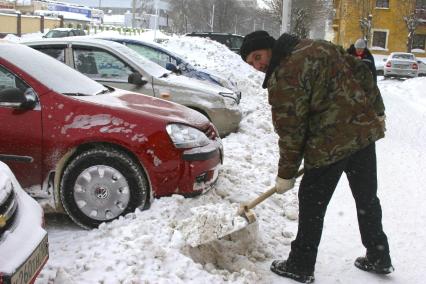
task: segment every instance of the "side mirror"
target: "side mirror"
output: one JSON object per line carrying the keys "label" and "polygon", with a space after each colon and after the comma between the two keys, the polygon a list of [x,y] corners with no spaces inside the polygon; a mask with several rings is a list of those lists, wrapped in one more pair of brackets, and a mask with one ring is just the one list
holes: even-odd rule
{"label": "side mirror", "polygon": [[174,73],[178,73],[179,74],[181,73],[179,68],[175,65],[172,63],[167,63],[166,65],[166,69]]}
{"label": "side mirror", "polygon": [[20,109],[32,109],[36,106],[37,102],[37,98],[33,90],[30,87],[25,93],[17,88],[8,88],[0,91],[0,107],[6,107]]}
{"label": "side mirror", "polygon": [[145,84],[149,82],[145,80],[144,81],[141,74],[137,72],[134,72],[128,76],[128,83],[133,84],[140,86],[146,85]]}

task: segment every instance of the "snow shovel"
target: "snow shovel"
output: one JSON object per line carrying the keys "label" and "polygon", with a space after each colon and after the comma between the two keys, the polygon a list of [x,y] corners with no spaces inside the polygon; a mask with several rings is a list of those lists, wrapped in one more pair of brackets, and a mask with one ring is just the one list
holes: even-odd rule
{"label": "snow shovel", "polygon": [[[252,225],[257,225],[257,221],[255,212],[252,209],[275,193],[276,191],[275,186],[260,195],[249,203],[240,204],[236,215],[226,211],[221,208],[217,208],[217,205],[206,207],[197,207],[197,215],[192,218],[185,219],[179,226],[178,230],[182,231],[185,241],[192,247],[196,247],[219,239],[236,240],[242,238],[242,235],[247,234],[255,235],[258,227]],[[295,177],[299,177],[303,174],[304,170],[302,169],[298,171]]]}
{"label": "snow shovel", "polygon": [[[272,188],[265,192],[260,195],[256,198],[250,202],[246,204],[241,204],[237,213],[238,216],[242,216],[243,217],[247,220],[248,224],[254,223],[256,221],[256,217],[255,213],[252,209],[275,193],[276,193],[276,191],[275,187],[272,187]],[[295,177],[296,178],[300,177],[304,173],[304,169],[302,167],[297,173]]]}

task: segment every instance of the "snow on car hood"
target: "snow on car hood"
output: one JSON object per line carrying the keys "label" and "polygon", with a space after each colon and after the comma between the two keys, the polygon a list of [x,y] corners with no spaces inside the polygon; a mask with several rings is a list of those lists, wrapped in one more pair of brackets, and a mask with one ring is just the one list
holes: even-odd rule
{"label": "snow on car hood", "polygon": [[116,89],[114,92],[100,95],[90,96],[84,96],[74,97],[77,99],[89,102],[121,109],[128,111],[132,111],[165,120],[168,122],[176,122],[191,125],[198,128],[202,128],[209,123],[208,119],[200,113],[184,106],[164,100],[141,94],[134,93],[130,93],[127,91]]}

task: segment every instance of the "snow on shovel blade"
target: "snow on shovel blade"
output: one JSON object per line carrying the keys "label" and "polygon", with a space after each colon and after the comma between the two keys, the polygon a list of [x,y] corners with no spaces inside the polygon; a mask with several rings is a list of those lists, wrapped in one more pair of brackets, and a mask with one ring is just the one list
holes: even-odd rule
{"label": "snow on shovel blade", "polygon": [[191,208],[192,217],[182,220],[177,223],[176,229],[180,231],[184,240],[189,246],[194,247],[216,240],[220,239],[228,235],[235,233],[244,229],[249,225],[248,221],[243,217],[237,215],[239,204],[209,204],[207,205]]}

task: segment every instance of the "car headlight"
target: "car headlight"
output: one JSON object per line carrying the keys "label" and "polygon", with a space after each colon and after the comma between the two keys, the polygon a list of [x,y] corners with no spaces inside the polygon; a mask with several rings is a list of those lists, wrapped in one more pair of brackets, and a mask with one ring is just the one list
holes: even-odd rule
{"label": "car headlight", "polygon": [[180,148],[188,148],[201,147],[206,145],[210,143],[210,141],[206,135],[201,131],[195,128],[186,125],[180,124],[169,124],[166,128],[167,132],[175,146],[175,147]]}
{"label": "car headlight", "polygon": [[233,91],[237,91],[237,87],[236,83],[232,81],[218,76],[212,75],[210,74],[211,77],[215,80],[222,86],[228,89]]}

